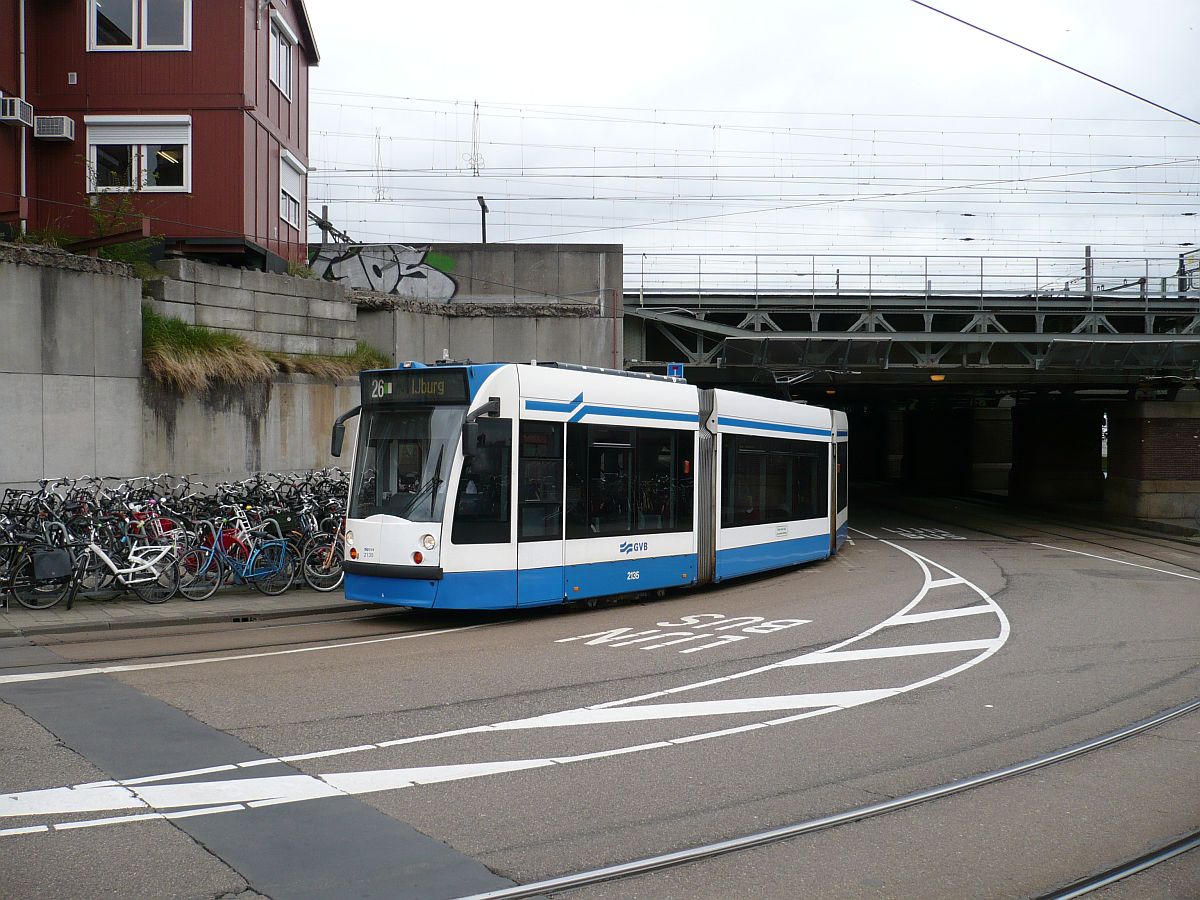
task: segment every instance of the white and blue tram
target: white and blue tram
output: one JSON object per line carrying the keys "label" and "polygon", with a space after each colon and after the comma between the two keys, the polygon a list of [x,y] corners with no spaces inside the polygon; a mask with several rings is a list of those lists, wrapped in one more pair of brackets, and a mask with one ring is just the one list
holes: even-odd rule
{"label": "white and blue tram", "polygon": [[340,455],[346,420],[358,414],[346,534],[345,595],[351,600],[439,609],[495,609],[539,605],[708,583],[826,558],[839,550],[847,535],[847,419],[842,412],[722,390],[699,390],[680,379],[557,364],[423,365],[409,362],[402,368],[361,373],[362,405],[340,417],[334,427],[334,455]]}

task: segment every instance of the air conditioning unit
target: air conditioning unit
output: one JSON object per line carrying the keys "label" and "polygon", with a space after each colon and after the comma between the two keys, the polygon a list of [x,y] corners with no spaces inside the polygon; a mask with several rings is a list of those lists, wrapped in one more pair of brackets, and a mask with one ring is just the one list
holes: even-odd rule
{"label": "air conditioning unit", "polygon": [[73,141],[75,137],[75,122],[70,116],[36,116],[34,124],[34,137],[42,139],[64,141]]}
{"label": "air conditioning unit", "polygon": [[18,97],[2,97],[0,101],[0,122],[7,122],[32,127],[34,118],[34,109],[30,104]]}

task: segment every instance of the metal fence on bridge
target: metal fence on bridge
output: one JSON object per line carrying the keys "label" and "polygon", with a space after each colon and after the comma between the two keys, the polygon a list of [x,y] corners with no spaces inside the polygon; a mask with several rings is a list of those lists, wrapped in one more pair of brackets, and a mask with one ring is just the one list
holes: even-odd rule
{"label": "metal fence on bridge", "polygon": [[625,253],[624,264],[626,295],[677,294],[702,301],[707,296],[846,298],[898,297],[919,298],[976,296],[1045,299],[1095,297],[1149,300],[1194,299],[1200,297],[1200,252],[1170,257],[1100,257],[1087,252],[1081,257],[857,254],[725,253]]}

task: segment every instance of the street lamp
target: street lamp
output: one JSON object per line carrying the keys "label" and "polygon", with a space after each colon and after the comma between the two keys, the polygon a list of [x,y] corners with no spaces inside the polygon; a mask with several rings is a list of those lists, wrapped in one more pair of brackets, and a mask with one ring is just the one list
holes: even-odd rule
{"label": "street lamp", "polygon": [[486,217],[489,210],[487,205],[483,196],[477,196],[477,201],[481,209],[481,224],[482,238],[481,242],[485,244],[487,243],[486,231]]}

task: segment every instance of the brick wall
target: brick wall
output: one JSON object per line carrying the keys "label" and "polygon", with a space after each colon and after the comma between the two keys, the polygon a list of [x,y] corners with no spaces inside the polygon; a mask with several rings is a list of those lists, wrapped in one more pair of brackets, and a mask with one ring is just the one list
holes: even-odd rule
{"label": "brick wall", "polygon": [[[1188,417],[1168,412],[1152,417],[1145,415],[1128,415],[1123,412],[1110,415],[1109,456],[1109,471],[1113,476],[1145,480],[1184,481],[1200,481],[1200,417]],[[1178,404],[1177,406],[1200,406],[1200,404]]]}
{"label": "brick wall", "polygon": [[1109,475],[1105,487],[1105,504],[1109,511],[1119,515],[1178,523],[1185,533],[1191,533],[1200,515],[1200,402],[1176,400],[1116,403],[1109,407]]}

